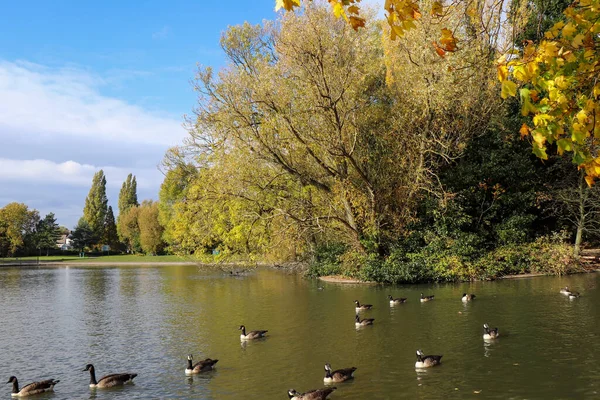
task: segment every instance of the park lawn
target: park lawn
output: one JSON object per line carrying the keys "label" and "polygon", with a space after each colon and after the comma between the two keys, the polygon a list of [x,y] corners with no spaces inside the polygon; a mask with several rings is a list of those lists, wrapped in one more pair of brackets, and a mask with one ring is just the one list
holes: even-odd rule
{"label": "park lawn", "polygon": [[[125,255],[115,255],[93,256],[88,256],[81,258],[77,256],[68,255],[62,256],[39,256],[39,262],[121,262],[125,263],[130,262],[146,262],[150,263],[171,262],[179,262],[194,261],[194,259],[190,257],[183,257],[172,255],[161,255],[157,256],[139,255],[134,255],[129,254]],[[21,257],[14,260],[37,260],[38,256],[30,256],[28,257]],[[7,262],[11,259],[1,259],[1,261]]]}

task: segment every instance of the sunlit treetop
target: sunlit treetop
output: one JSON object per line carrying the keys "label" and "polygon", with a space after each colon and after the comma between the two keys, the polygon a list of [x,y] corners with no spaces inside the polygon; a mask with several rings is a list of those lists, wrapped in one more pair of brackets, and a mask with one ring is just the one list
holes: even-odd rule
{"label": "sunlit treetop", "polygon": [[522,126],[521,135],[531,137],[533,144],[533,152],[542,159],[546,159],[549,148],[555,148],[558,153],[572,152],[574,163],[585,170],[587,183],[591,185],[600,175],[600,69],[600,0],[580,0],[575,2],[565,10],[565,20],[558,22],[545,33],[544,39],[537,44],[530,42],[525,43],[522,51],[504,55],[498,61],[498,78],[502,84],[502,98],[515,97],[518,91],[522,107],[522,116],[531,116],[531,122]]}
{"label": "sunlit treetop", "polygon": [[[416,1],[408,0],[385,0],[384,9],[386,13],[385,17],[390,27],[390,36],[392,40],[404,36],[405,32],[415,27],[415,22],[419,20],[422,16],[422,11]],[[356,30],[365,26],[365,19],[360,16],[360,4],[361,0],[328,0],[334,14],[337,18],[343,18]],[[457,40],[451,30],[446,28],[441,28],[440,37],[439,41],[431,43],[440,57],[444,57],[447,52],[454,52],[457,48]],[[284,9],[288,11],[293,11],[296,7],[301,7],[303,2],[306,3],[312,0],[276,0],[276,5],[275,10]],[[442,1],[434,1],[431,5],[430,12],[432,16],[441,18],[445,16],[447,7],[443,5]],[[476,13],[476,8],[470,8],[469,13]]]}

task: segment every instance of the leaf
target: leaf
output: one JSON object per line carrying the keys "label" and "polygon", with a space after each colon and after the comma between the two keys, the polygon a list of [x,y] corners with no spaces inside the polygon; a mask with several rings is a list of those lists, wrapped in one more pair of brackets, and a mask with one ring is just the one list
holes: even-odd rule
{"label": "leaf", "polygon": [[357,17],[353,15],[352,14],[349,18],[349,22],[352,27],[354,30],[358,30],[358,28],[366,26],[365,25],[365,19],[360,17]]}
{"label": "leaf", "polygon": [[578,48],[582,45],[584,37],[584,35],[580,34],[579,34],[575,36],[572,42],[573,47]]}
{"label": "leaf", "polygon": [[573,24],[569,22],[567,25],[562,28],[562,33],[563,37],[567,37],[565,38],[571,37],[576,30],[576,28]]}
{"label": "leaf", "polygon": [[439,16],[443,15],[443,6],[441,2],[439,1],[435,1],[432,5],[431,11],[431,15],[435,16]]}
{"label": "leaf", "polygon": [[435,42],[433,42],[433,45],[437,54],[441,57],[444,58],[446,53],[446,51],[442,48]]}
{"label": "leaf", "polygon": [[591,187],[593,186],[595,180],[593,176],[587,175],[585,176],[585,180],[588,186]]}
{"label": "leaf", "polygon": [[348,7],[347,11],[348,13],[358,15],[360,11],[359,7],[355,5],[351,5],[353,6]]}
{"label": "leaf", "polygon": [[283,8],[287,11],[293,11],[294,7],[299,7],[300,5],[300,0],[276,0],[275,12],[276,11],[277,11],[282,8]]}
{"label": "leaf", "polygon": [[501,82],[505,81],[508,77],[508,67],[505,65],[499,65],[497,66],[498,74],[498,78],[500,82]]}
{"label": "leaf", "polygon": [[525,137],[529,135],[529,127],[526,125],[528,124],[523,123],[519,131],[520,132],[521,138]]}
{"label": "leaf", "polygon": [[332,8],[333,6],[333,14],[338,18],[342,17],[343,16],[346,20],[347,18],[346,13],[341,3],[337,2],[338,1],[333,1]]}
{"label": "leaf", "polygon": [[452,31],[444,27],[441,31],[442,35],[440,39],[440,43],[444,46],[444,50],[452,52],[456,50],[456,46],[457,40],[454,36]]}
{"label": "leaf", "polygon": [[542,148],[535,146],[534,145],[532,153],[533,152],[538,158],[545,160],[549,159],[548,158],[545,148]]}
{"label": "leaf", "polygon": [[506,80],[502,82],[501,92],[501,96],[504,100],[505,99],[509,97],[513,97],[516,95],[517,87],[516,83],[513,82],[509,80]]}

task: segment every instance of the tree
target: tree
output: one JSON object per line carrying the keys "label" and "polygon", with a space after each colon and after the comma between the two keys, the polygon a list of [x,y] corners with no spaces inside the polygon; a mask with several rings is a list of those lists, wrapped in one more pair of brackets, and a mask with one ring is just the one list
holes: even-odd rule
{"label": "tree", "polygon": [[85,206],[83,212],[83,216],[89,225],[93,232],[93,236],[95,240],[101,240],[104,235],[104,229],[108,208],[108,201],[106,193],[106,179],[102,169],[94,175],[89,193],[85,201]]}
{"label": "tree", "polygon": [[596,139],[600,134],[600,87],[598,66],[600,62],[600,0],[583,0],[574,3],[564,11],[565,20],[556,22],[552,28],[546,32],[542,41],[538,43],[529,42],[518,58],[511,54],[504,55],[498,61],[498,77],[502,84],[502,97],[517,96],[518,83],[522,86],[519,92],[523,116],[532,115],[531,122],[522,124],[521,134],[532,139],[533,152],[542,159],[548,159],[548,150],[556,150],[560,156],[567,152],[572,153],[572,161],[586,172],[586,181],[590,186],[596,178],[600,176],[600,147]]}
{"label": "tree", "polygon": [[37,248],[41,249],[45,248],[47,257],[49,254],[49,248],[56,248],[56,241],[60,238],[61,232],[60,228],[56,221],[54,213],[49,213],[42,219],[37,223],[35,235],[35,243]]}
{"label": "tree", "polygon": [[140,251],[140,231],[138,221],[139,206],[131,206],[123,214],[119,216],[118,222],[117,222],[122,241],[126,244],[128,252],[134,253]]}
{"label": "tree", "polygon": [[39,220],[39,214],[37,210],[29,210],[28,206],[22,203],[13,202],[8,204],[0,210],[0,249],[2,256],[14,256],[18,251],[24,247],[26,239],[32,236],[35,231],[35,227]]}
{"label": "tree", "polygon": [[81,252],[84,252],[86,248],[88,248],[98,241],[93,230],[90,225],[84,217],[81,217],[74,229],[72,233],[73,246]]}
{"label": "tree", "polygon": [[138,220],[140,243],[143,251],[149,254],[155,255],[164,248],[164,243],[162,239],[163,228],[159,222],[159,209],[158,202],[154,202],[150,200],[145,200],[139,207],[138,216]]}
{"label": "tree", "polygon": [[119,195],[118,206],[119,210],[119,214],[123,213],[130,207],[139,205],[137,198],[137,186],[136,177],[130,173],[125,180],[122,185]]}
{"label": "tree", "polygon": [[[410,39],[400,52],[388,42],[382,46],[381,32],[375,28],[354,32],[321,7],[310,6],[303,15],[286,14],[279,25],[233,27],[222,37],[222,45],[230,61],[229,67],[216,78],[210,70],[199,71],[197,86],[201,96],[191,134],[202,169],[179,209],[188,216],[178,225],[183,233],[198,237],[197,244],[225,243],[239,251],[264,249],[268,242],[271,247],[284,236],[290,245],[302,241],[309,247],[317,241],[335,237],[361,250],[386,255],[392,240],[403,234],[407,223],[414,217],[420,198],[426,191],[444,197],[436,170],[460,155],[470,138],[484,131],[494,108],[489,37],[474,35],[464,47],[470,50],[455,55],[444,64],[435,50],[424,46],[432,41],[434,32],[425,23],[411,31]],[[469,26],[460,12],[447,14],[446,20],[466,31]]]}
{"label": "tree", "polygon": [[111,206],[108,206],[108,209],[104,226],[104,235],[102,239],[102,243],[110,246],[111,250],[118,251],[120,245],[118,236],[117,232],[117,228],[113,211]]}

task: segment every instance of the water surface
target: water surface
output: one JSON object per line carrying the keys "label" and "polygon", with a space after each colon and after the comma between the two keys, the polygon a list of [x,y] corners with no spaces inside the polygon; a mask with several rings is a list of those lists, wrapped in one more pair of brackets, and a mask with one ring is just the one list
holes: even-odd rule
{"label": "water surface", "polygon": [[[53,399],[285,399],[289,387],[302,391],[323,387],[323,364],[328,361],[334,369],[357,366],[354,381],[339,384],[331,399],[431,399],[440,398],[519,399],[600,398],[599,273],[556,278],[548,277],[450,285],[374,286],[328,284],[273,270],[255,270],[246,276],[234,277],[217,269],[208,270],[193,266],[148,267],[0,268],[0,379],[16,375],[22,384],[35,380],[54,378],[61,380],[54,393],[35,397]],[[98,378],[109,373],[129,371],[139,373],[134,385],[112,390],[89,390],[89,374],[82,371],[87,363],[94,363]],[[197,360],[207,357],[219,359],[217,370],[190,378],[185,376],[186,356],[191,352]],[[441,366],[429,370],[415,371],[415,350],[444,355]],[[362,317],[375,318],[375,324],[358,330],[354,326],[354,299],[373,304],[374,310],[360,313]],[[241,344],[237,327],[244,323],[248,329],[269,329],[268,339]],[[500,327],[501,338],[489,344],[482,340],[482,323]],[[582,297],[572,301],[557,292],[566,284],[582,292]],[[391,308],[386,295],[409,298],[407,303]],[[470,304],[460,302],[462,292],[474,292],[478,297]],[[426,304],[418,302],[419,293],[435,294],[435,300]],[[1,386],[0,398],[10,398],[10,385]]]}

